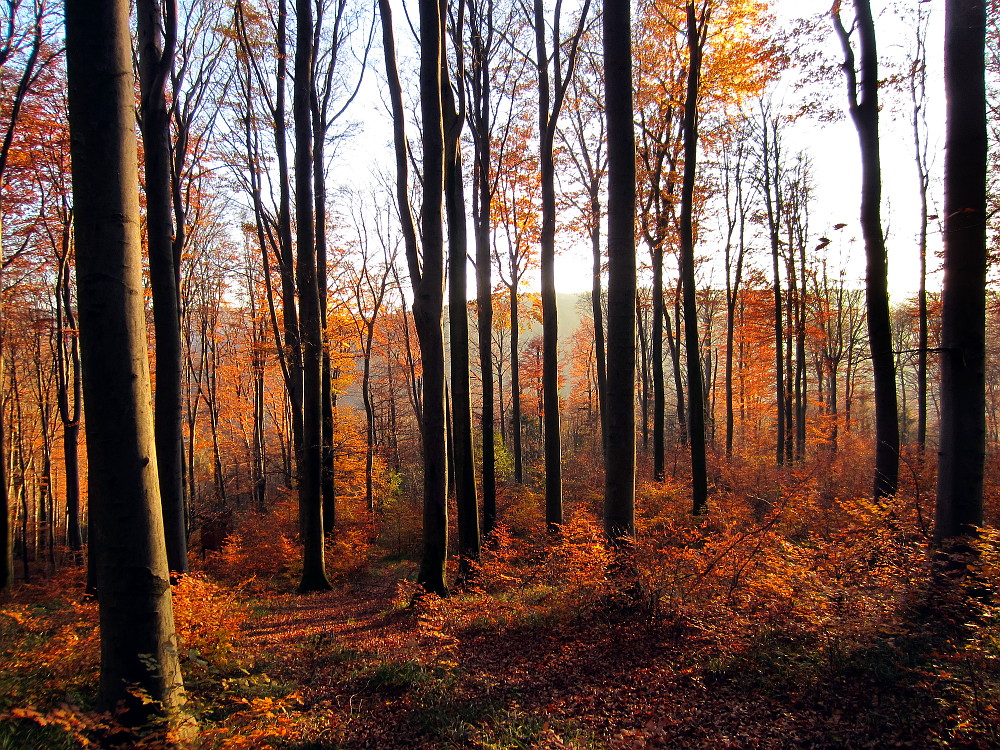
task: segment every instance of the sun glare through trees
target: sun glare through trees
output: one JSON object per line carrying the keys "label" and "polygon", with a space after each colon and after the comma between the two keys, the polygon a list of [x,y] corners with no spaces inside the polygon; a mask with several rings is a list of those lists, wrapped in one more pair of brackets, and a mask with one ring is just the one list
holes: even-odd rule
{"label": "sun glare through trees", "polygon": [[997,0],[835,0],[830,4],[738,0],[0,0],[0,748],[447,748],[510,749],[1000,747],[1000,296],[994,259],[1000,250],[1000,5]]}

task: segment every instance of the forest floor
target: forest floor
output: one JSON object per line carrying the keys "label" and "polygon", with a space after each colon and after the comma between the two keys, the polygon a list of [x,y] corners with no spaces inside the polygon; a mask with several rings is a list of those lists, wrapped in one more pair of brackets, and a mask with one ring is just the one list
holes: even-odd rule
{"label": "forest floor", "polygon": [[[907,520],[859,502],[729,515],[730,520],[692,521],[681,513],[642,519],[649,542],[618,559],[604,547],[598,527],[581,512],[558,538],[499,533],[469,585],[444,599],[416,595],[413,560],[372,542],[369,525],[340,530],[328,549],[333,591],[295,595],[297,548],[289,539],[295,511],[248,517],[226,545],[175,586],[174,601],[185,684],[204,748],[362,749],[424,748],[625,750],[631,748],[1000,748],[1000,609],[992,593],[1000,583],[1000,542],[988,534],[976,559],[954,577],[932,573],[925,542],[902,529]],[[95,603],[80,600],[80,569],[17,588],[0,603],[0,750],[100,748],[111,719],[91,712],[99,652]],[[163,747],[156,737],[129,747]]]}
{"label": "forest floor", "polygon": [[[302,713],[293,746],[305,748],[566,748],[622,750],[629,748],[799,748],[998,747],[996,705],[974,707],[965,727],[956,726],[951,682],[969,682],[935,666],[936,650],[956,634],[910,622],[863,644],[823,644],[770,633],[745,649],[720,649],[714,638],[649,616],[641,602],[611,599],[565,617],[533,618],[497,627],[481,622],[452,627],[448,604],[425,599],[402,605],[395,566],[369,572],[371,579],[324,594],[274,597],[267,611],[246,631],[255,649],[271,655],[272,677],[296,685]],[[469,601],[483,594],[454,594]]]}

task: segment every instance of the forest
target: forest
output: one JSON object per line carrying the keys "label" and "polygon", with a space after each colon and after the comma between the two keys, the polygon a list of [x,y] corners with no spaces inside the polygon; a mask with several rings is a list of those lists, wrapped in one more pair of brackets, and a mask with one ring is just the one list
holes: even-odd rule
{"label": "forest", "polygon": [[1000,244],[1000,3],[996,0],[856,0],[825,3],[727,0],[1,0],[0,100],[0,750],[114,748],[427,748],[623,750],[634,748],[990,748],[1000,746],[1000,297],[995,265]]}

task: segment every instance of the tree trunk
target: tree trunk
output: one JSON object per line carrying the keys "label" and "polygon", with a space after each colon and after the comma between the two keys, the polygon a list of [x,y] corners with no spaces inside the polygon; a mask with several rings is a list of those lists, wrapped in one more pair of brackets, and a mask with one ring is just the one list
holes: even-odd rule
{"label": "tree trunk", "polygon": [[609,281],[608,286],[608,330],[607,435],[605,469],[604,530],[611,541],[618,544],[635,535],[634,503],[635,499],[635,401],[636,265],[634,215],[635,211],[635,141],[633,119],[630,13],[628,3],[606,5],[603,15],[605,93],[608,128],[609,183],[608,228]]}
{"label": "tree trunk", "polygon": [[165,83],[172,65],[176,33],[176,8],[172,0],[165,3],[166,15],[161,17],[159,0],[138,0],[136,7],[138,26],[139,72],[141,96],[140,123],[143,139],[150,284],[152,295],[156,353],[155,434],[158,472],[169,567],[173,573],[186,573],[188,569],[182,469],[182,406],[181,393],[182,357],[177,279],[178,273],[174,263],[169,123],[165,92]]}
{"label": "tree trunk", "polygon": [[295,138],[295,200],[297,253],[296,274],[302,359],[302,439],[298,453],[298,492],[303,550],[303,568],[299,588],[301,593],[331,589],[325,569],[322,482],[322,384],[323,328],[317,276],[313,192],[313,136],[311,107],[313,58],[313,21],[311,0],[296,0],[295,83],[293,93],[293,106]]}
{"label": "tree trunk", "polygon": [[[459,49],[456,74],[460,91],[458,112],[444,64],[442,75],[442,97],[445,132],[445,190],[449,239],[449,310],[453,444],[460,564],[459,578],[467,579],[480,555],[480,534],[475,475],[475,453],[473,445],[467,293],[467,226],[461,155],[461,132],[464,121],[464,72],[463,57]],[[460,3],[460,24],[464,6]]]}
{"label": "tree trunk", "polygon": [[444,184],[444,141],[441,88],[444,23],[437,0],[420,0],[420,81],[423,157],[421,224],[423,244],[423,262],[421,266],[408,192],[408,160],[402,92],[396,65],[390,5],[387,0],[378,0],[383,30],[383,43],[393,120],[396,167],[396,193],[414,296],[413,315],[420,347],[423,372],[420,415],[423,455],[423,552],[417,581],[429,593],[448,595],[445,577],[448,539],[446,481],[447,475],[444,351],[442,325],[444,270],[442,199]]}
{"label": "tree trunk", "polygon": [[917,446],[922,458],[926,444],[927,420],[928,322],[926,278],[927,265],[928,193],[929,187],[926,110],[927,105],[926,86],[926,49],[927,15],[922,6],[918,6],[916,37],[916,56],[911,67],[910,86],[915,160],[918,176],[918,191],[920,199],[920,219],[918,239],[919,266],[918,318],[917,371]]}
{"label": "tree trunk", "polygon": [[637,328],[640,350],[641,393],[640,400],[642,440],[644,452],[648,452],[649,432],[648,410],[650,370],[648,336],[643,308],[639,293],[637,288],[636,306]]}
{"label": "tree trunk", "polygon": [[496,493],[494,380],[492,362],[492,339],[493,311],[490,244],[492,192],[491,172],[491,82],[488,52],[492,47],[493,20],[489,14],[484,15],[480,0],[469,0],[470,41],[472,49],[470,78],[472,95],[472,106],[469,114],[470,126],[474,138],[473,217],[475,236],[478,340],[482,399],[481,407],[483,536],[489,536],[497,525]]}
{"label": "tree trunk", "polygon": [[326,124],[324,115],[317,103],[318,95],[314,90],[311,97],[313,140],[313,181],[314,185],[316,269],[320,324],[322,329],[322,345],[320,384],[321,391],[320,406],[321,434],[321,491],[324,535],[332,533],[337,523],[336,482],[334,441],[333,374],[331,368],[329,341],[327,330],[327,296],[328,286],[326,224],[326,193],[325,154]]}
{"label": "tree trunk", "polygon": [[[153,433],[142,278],[132,62],[128,4],[122,0],[98,3],[70,0],[66,4],[66,37],[81,350],[83,356],[90,499],[93,516],[91,542],[96,548],[102,650],[99,700],[106,711],[124,703],[126,724],[140,725],[160,706],[170,712],[184,701],[177,655]],[[130,688],[137,685],[157,703],[148,705]]]}
{"label": "tree trunk", "polygon": [[600,419],[602,452],[607,458],[607,361],[601,278],[602,264],[602,256],[600,244],[600,220],[601,212],[599,189],[599,184],[595,181],[591,186],[590,199],[593,225],[590,230],[592,255],[592,277],[591,304],[595,341],[596,370],[598,406]]}
{"label": "tree trunk", "polygon": [[286,0],[279,0],[275,80],[276,88],[273,128],[278,175],[279,195],[277,224],[278,246],[277,259],[279,268],[284,345],[277,348],[285,363],[284,371],[290,405],[293,446],[289,453],[298,462],[303,441],[303,355],[300,334],[299,310],[296,304],[296,273],[292,234],[290,177],[288,164],[285,80],[287,76],[287,11]]}
{"label": "tree trunk", "polygon": [[542,0],[534,0],[534,21],[538,78],[539,152],[541,196],[540,264],[543,342],[543,369],[542,380],[544,423],[545,491],[545,517],[548,531],[557,531],[563,522],[561,443],[558,380],[558,327],[554,270],[556,201],[555,194],[555,168],[553,154],[553,140],[558,110],[552,111],[545,32],[546,28]]}
{"label": "tree trunk", "polygon": [[509,292],[510,310],[510,354],[511,370],[510,374],[511,388],[511,420],[512,440],[514,455],[514,481],[518,484],[524,484],[523,440],[522,431],[522,414],[519,349],[519,310],[516,275],[513,279]]}
{"label": "tree trunk", "polygon": [[881,182],[878,127],[878,88],[876,38],[869,0],[854,0],[855,15],[860,37],[860,81],[855,66],[855,58],[848,34],[839,17],[839,4],[835,5],[833,19],[845,56],[844,68],[848,86],[849,109],[859,138],[862,166],[861,207],[860,219],[865,242],[867,265],[866,297],[869,339],[873,372],[876,429],[875,472],[873,494],[876,499],[894,496],[898,488],[899,436],[894,359],[892,343],[888,295],[886,250],[880,215],[881,199]]}
{"label": "tree trunk", "polygon": [[[692,479],[692,508],[695,515],[707,513],[708,495],[705,432],[705,404],[701,368],[694,267],[694,243],[692,219],[698,136],[697,102],[704,31],[700,30],[693,2],[686,5],[688,46],[690,61],[685,102],[683,134],[685,154],[681,201],[680,224],[681,265],[683,295],[686,351],[688,375],[688,421]],[[702,25],[707,25],[707,17],[702,19]]]}
{"label": "tree trunk", "polygon": [[664,323],[665,315],[663,295],[663,246],[665,242],[665,218],[660,207],[660,216],[657,221],[656,235],[652,249],[653,283],[652,300],[652,326],[651,347],[653,398],[653,475],[654,481],[663,481],[665,477],[665,387],[663,345]]}
{"label": "tree trunk", "polygon": [[985,294],[987,259],[986,232],[986,192],[987,146],[984,58],[986,11],[984,0],[947,1],[945,27],[945,79],[947,98],[947,116],[945,176],[945,275],[942,302],[942,361],[940,440],[935,536],[938,541],[973,532],[983,523],[983,483],[985,444]]}

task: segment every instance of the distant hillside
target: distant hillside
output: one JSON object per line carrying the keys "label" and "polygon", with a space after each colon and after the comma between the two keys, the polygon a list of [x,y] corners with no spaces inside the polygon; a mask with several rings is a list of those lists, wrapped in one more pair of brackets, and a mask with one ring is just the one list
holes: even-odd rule
{"label": "distant hillside", "polygon": [[[558,322],[558,333],[560,346],[571,338],[581,324],[584,313],[589,313],[590,307],[590,293],[556,293],[556,299]],[[522,344],[534,337],[542,335],[542,327],[540,322],[536,322],[520,335]],[[469,325],[470,329],[470,337],[474,343],[478,341],[475,323],[470,311]],[[448,343],[448,325],[449,308],[445,306],[443,323],[445,330],[446,347]]]}

